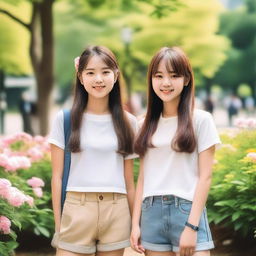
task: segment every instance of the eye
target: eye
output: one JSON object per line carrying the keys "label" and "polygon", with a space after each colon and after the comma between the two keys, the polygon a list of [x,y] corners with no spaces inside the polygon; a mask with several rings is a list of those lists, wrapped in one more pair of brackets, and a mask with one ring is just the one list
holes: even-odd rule
{"label": "eye", "polygon": [[86,71],[86,75],[91,75],[95,74],[91,71],[87,72]]}
{"label": "eye", "polygon": [[161,79],[163,76],[160,74],[155,74],[155,78]]}
{"label": "eye", "polygon": [[174,74],[170,76],[173,78],[177,78],[181,77],[181,76],[177,74]]}
{"label": "eye", "polygon": [[108,70],[104,71],[103,70],[103,74],[110,74],[110,71]]}

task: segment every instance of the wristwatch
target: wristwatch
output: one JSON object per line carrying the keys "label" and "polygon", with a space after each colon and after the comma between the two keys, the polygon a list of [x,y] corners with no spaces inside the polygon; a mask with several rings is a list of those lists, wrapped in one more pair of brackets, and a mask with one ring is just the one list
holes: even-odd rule
{"label": "wristwatch", "polygon": [[194,230],[194,231],[198,231],[199,229],[199,227],[197,226],[195,226],[191,224],[188,222],[187,223],[186,221],[185,226],[187,226]]}

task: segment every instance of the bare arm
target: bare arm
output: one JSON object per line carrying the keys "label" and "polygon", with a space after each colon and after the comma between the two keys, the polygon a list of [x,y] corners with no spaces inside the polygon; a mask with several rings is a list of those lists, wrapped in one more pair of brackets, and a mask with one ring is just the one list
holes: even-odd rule
{"label": "bare arm", "polygon": [[[215,146],[213,146],[203,151],[199,155],[199,179],[197,184],[190,214],[188,220],[189,223],[195,226],[198,226],[202,212],[205,206],[207,199],[211,183],[212,171],[212,167],[214,158]],[[195,249],[197,238],[197,232],[186,226],[181,236],[180,241],[180,256],[187,255],[193,255]]]}
{"label": "bare arm", "polygon": [[188,222],[196,226],[198,226],[202,212],[205,206],[207,199],[211,183],[212,171],[212,167],[214,158],[215,146],[213,146],[199,154],[199,179],[196,188],[193,202],[191,212],[189,217]]}
{"label": "bare arm", "polygon": [[51,186],[52,190],[52,200],[54,216],[55,224],[55,232],[59,232],[60,227],[61,211],[61,198],[62,178],[63,173],[64,157],[64,150],[53,144],[51,144],[51,152],[52,172]]}
{"label": "bare arm", "polygon": [[131,247],[135,250],[140,253],[142,253],[145,251],[141,244],[140,243],[140,234],[141,236],[140,230],[140,226],[141,208],[143,192],[144,177],[143,164],[143,159],[140,159],[140,168],[139,175],[137,183],[136,190],[134,205],[133,212],[132,220],[132,224],[131,239],[130,237],[131,243]]}
{"label": "bare arm", "polygon": [[134,199],[135,195],[135,188],[134,181],[133,168],[134,164],[133,159],[127,159],[129,160],[124,160],[124,174],[126,186],[128,200],[130,212],[132,216]]}

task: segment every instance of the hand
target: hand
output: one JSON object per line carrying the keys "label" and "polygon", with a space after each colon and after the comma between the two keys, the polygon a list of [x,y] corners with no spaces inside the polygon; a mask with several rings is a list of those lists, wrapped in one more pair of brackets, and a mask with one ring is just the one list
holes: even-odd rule
{"label": "hand", "polygon": [[179,255],[182,256],[191,256],[195,253],[195,249],[197,240],[197,232],[188,227],[185,227],[182,233],[180,238],[179,251]]}
{"label": "hand", "polygon": [[140,253],[144,253],[145,251],[145,250],[141,244],[140,243],[140,237],[141,235],[140,228],[138,225],[137,227],[133,227],[131,232],[130,241],[132,249],[133,249],[137,252]]}

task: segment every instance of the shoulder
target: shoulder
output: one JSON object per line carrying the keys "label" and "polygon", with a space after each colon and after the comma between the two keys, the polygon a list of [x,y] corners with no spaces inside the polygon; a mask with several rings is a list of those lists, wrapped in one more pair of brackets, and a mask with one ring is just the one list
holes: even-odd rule
{"label": "shoulder", "polygon": [[128,111],[124,111],[126,117],[129,123],[133,126],[137,126],[138,121],[136,117],[137,116],[135,116],[129,112]]}
{"label": "shoulder", "polygon": [[63,122],[64,116],[64,110],[59,110],[55,115],[55,122]]}
{"label": "shoulder", "polygon": [[193,119],[196,123],[200,123],[205,121],[210,120],[213,118],[211,113],[208,112],[204,110],[199,109],[195,109],[193,115]]}

